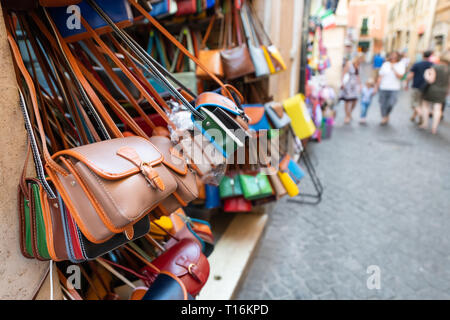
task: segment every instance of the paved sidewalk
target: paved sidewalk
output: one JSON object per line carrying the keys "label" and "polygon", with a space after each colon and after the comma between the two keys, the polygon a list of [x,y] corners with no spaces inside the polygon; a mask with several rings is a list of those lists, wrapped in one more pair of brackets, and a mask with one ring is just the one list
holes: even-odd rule
{"label": "paved sidewalk", "polygon": [[[445,117],[437,136],[419,130],[409,121],[410,111],[408,94],[403,93],[393,114],[391,124],[387,127],[379,127],[380,115],[377,96],[369,112],[369,123],[365,126],[358,125],[359,105],[355,111],[353,124],[343,126],[343,106],[338,106],[338,118],[332,139],[310,146],[310,152],[325,189],[322,203],[318,206],[298,205],[284,200],[276,205],[258,250],[237,298],[244,299],[450,299],[450,110],[446,110]],[[374,265],[380,268],[380,290],[368,290],[367,285],[367,268]],[[304,182],[301,189],[310,190],[311,186]]]}

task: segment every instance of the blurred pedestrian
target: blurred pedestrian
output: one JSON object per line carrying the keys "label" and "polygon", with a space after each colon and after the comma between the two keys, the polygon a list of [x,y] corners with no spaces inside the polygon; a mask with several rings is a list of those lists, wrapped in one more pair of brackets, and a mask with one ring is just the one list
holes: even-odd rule
{"label": "blurred pedestrian", "polygon": [[384,56],[386,56],[382,53],[378,52],[379,53],[376,53],[373,59],[373,66],[372,64],[373,70],[373,76],[375,80],[375,82],[378,78],[378,75],[379,71],[385,60]]}
{"label": "blurred pedestrian", "polygon": [[375,82],[373,79],[369,79],[366,83],[362,88],[361,98],[360,101],[361,111],[361,115],[360,124],[366,124],[366,119],[369,107],[370,107],[372,100],[372,99],[376,92],[375,87]]}
{"label": "blurred pedestrian", "polygon": [[360,70],[360,66],[364,59],[364,54],[358,53],[354,58],[346,63],[343,70],[342,84],[341,88],[340,99],[345,101],[345,114],[346,114],[344,123],[349,124],[352,119],[352,113],[356,105],[358,98],[360,94],[361,87]]}
{"label": "blurred pedestrian", "polygon": [[387,60],[380,69],[379,77],[377,86],[379,93],[379,100],[381,111],[382,120],[380,124],[385,126],[389,121],[389,116],[396,104],[398,99],[398,94],[402,86],[401,81],[406,71],[405,64],[400,62],[400,56],[398,52],[392,52],[389,56]]}
{"label": "blurred pedestrian", "polygon": [[450,82],[450,74],[449,70],[450,58],[450,51],[446,51],[439,59],[439,63],[426,70],[425,75],[425,79],[428,84],[424,92],[422,107],[422,116],[423,122],[420,128],[427,129],[430,110],[430,106],[432,105],[433,119],[432,128],[431,130],[432,134],[436,134],[441,119],[443,107],[446,101],[446,98],[449,92]]}
{"label": "blurred pedestrian", "polygon": [[412,84],[411,105],[413,112],[411,119],[412,123],[416,121],[417,116],[419,116],[419,124],[421,124],[422,120],[420,116],[420,111],[422,107],[423,93],[427,85],[424,76],[425,71],[431,67],[433,63],[429,61],[433,53],[432,51],[425,51],[423,54],[423,60],[414,64],[410,70],[407,79],[407,89],[408,89],[410,81],[413,80]]}

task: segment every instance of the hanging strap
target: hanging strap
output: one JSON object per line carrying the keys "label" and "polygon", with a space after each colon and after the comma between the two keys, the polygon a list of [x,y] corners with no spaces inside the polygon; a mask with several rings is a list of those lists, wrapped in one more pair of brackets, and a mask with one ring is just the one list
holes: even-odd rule
{"label": "hanging strap", "polygon": [[93,89],[89,84],[82,73],[77,64],[77,60],[73,55],[57,29],[53,21],[49,15],[46,8],[43,8],[45,14],[53,32],[54,36],[53,38],[47,28],[34,12],[30,13],[35,22],[41,31],[46,37],[55,49],[60,51],[67,65],[67,66],[75,85],[80,93],[83,101],[96,120],[97,124],[102,128],[103,135],[110,139],[109,134],[103,124],[97,112],[98,111],[106,125],[111,132],[114,138],[119,138],[124,137],[117,127]]}
{"label": "hanging strap", "polygon": [[[255,29],[255,33],[258,38],[261,45],[265,45],[259,34],[257,28],[262,33],[265,39],[268,46],[272,45],[272,44],[271,40],[266,31],[262,23],[258,17],[257,17],[256,13],[251,5],[249,5],[245,4],[249,13],[249,17]],[[255,21],[257,22],[255,25]]]}
{"label": "hanging strap", "polygon": [[97,43],[113,62],[119,67],[135,86],[139,89],[141,93],[152,106],[165,121],[169,125],[174,129],[176,129],[175,124],[169,119],[167,115],[164,111],[154,100],[147,91],[136,78],[131,72],[115,54],[111,50],[101,39],[88,23],[82,16],[81,21],[83,26],[89,34]]}
{"label": "hanging strap", "polygon": [[133,289],[136,289],[136,286],[130,281],[122,275],[119,273],[107,263],[100,258],[97,258],[96,261],[106,269],[118,278],[127,285]]}
{"label": "hanging strap", "polygon": [[[43,165],[40,157],[40,153],[37,144],[32,128],[24,98],[21,90],[19,88],[20,105],[24,119],[26,131],[27,131],[30,148],[31,148],[35,165],[36,172],[38,179],[47,193],[49,198],[53,199],[57,198],[47,181],[45,177],[45,173]],[[28,159],[29,150],[27,153],[27,157]],[[26,169],[26,167],[23,168]]]}
{"label": "hanging strap", "polygon": [[[191,34],[189,28],[186,26],[184,26],[181,31],[179,36],[179,40],[177,41],[181,42],[185,36],[186,40],[187,49],[192,55],[196,55],[194,53],[194,48]],[[173,58],[173,62],[170,71],[171,73],[175,72],[176,62],[179,58],[180,50],[178,47],[176,51]],[[190,59],[188,65],[188,71],[195,71],[195,64],[192,59]]]}
{"label": "hanging strap", "polygon": [[[59,48],[73,82],[76,86],[81,95],[83,101],[95,120],[98,127],[99,127],[104,139],[111,139],[111,138],[105,126],[99,116],[97,110],[101,113],[103,117],[107,119],[109,116],[98,98],[93,91],[89,92],[91,88],[87,88],[81,84],[86,82],[79,69],[75,67],[73,62],[75,59],[72,55],[66,43],[62,39],[55,25],[51,19],[46,8],[42,8],[55,36],[56,42]],[[122,137],[122,135],[115,125],[111,118],[106,121],[116,137]],[[37,17],[33,12],[33,17]],[[91,103],[90,97],[93,101]],[[95,104],[96,108],[93,108]]]}
{"label": "hanging strap", "polygon": [[[169,92],[181,102],[195,117],[205,121],[205,116],[196,110],[186,99],[164,76],[155,66],[149,59],[150,55],[132,39],[129,35],[125,33],[119,28],[116,25],[106,13],[92,0],[86,0],[89,4],[111,27],[117,36],[133,50],[138,56],[150,69],[155,78],[165,85]],[[83,22],[84,18],[81,18],[84,26],[86,27],[86,23]],[[142,8],[141,6],[138,7]]]}
{"label": "hanging strap", "polygon": [[[154,18],[139,4],[132,0],[128,0],[131,5],[133,6],[150,21],[150,23],[158,29],[158,30],[187,56],[194,61],[196,65],[202,69],[209,76],[223,88],[223,94],[232,100],[234,100],[233,96],[231,92],[232,91],[235,93],[241,102],[244,100],[241,94],[237,89],[230,85],[225,85],[221,80],[208,70],[209,69],[205,66],[194,56],[178,41],[174,37]],[[92,2],[92,0],[87,1]]]}

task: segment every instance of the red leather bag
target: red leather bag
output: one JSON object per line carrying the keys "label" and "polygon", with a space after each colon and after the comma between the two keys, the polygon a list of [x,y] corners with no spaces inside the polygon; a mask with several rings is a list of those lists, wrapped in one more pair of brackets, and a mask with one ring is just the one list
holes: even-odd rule
{"label": "red leather bag", "polygon": [[[195,297],[203,287],[208,279],[210,271],[209,263],[205,255],[201,252],[201,248],[198,243],[190,239],[183,239],[152,261],[152,265],[162,271],[166,271],[178,277],[184,284],[189,294]],[[156,269],[147,265],[140,271],[143,274],[155,277],[157,274]]]}
{"label": "red leather bag", "polygon": [[181,16],[185,15],[194,14],[197,12],[197,0],[177,0],[177,5],[178,9],[175,15],[177,16]]}
{"label": "red leather bag", "polygon": [[251,201],[247,200],[243,197],[238,197],[234,198],[231,198],[224,200],[224,212],[236,212],[240,213],[251,212],[252,208],[252,204]]}

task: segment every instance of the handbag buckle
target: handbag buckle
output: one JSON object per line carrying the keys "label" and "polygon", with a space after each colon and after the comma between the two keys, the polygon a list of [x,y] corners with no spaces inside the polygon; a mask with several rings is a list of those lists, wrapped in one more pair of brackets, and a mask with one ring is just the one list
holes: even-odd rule
{"label": "handbag buckle", "polygon": [[150,185],[152,187],[155,189],[160,189],[162,192],[165,188],[164,184],[163,182],[157,171],[152,167],[150,163],[146,162],[141,162],[140,166],[139,167],[146,180]]}

